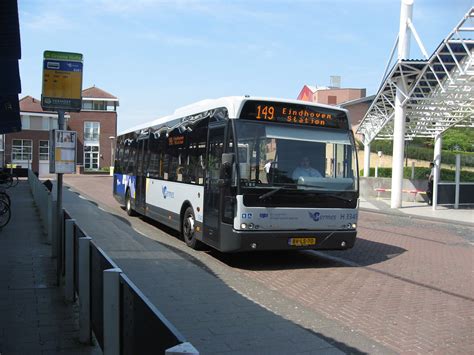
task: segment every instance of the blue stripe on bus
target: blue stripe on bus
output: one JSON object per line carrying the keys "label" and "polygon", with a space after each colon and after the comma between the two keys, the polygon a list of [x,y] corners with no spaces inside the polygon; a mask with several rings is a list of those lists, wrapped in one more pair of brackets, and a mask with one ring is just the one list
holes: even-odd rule
{"label": "blue stripe on bus", "polygon": [[135,198],[135,189],[136,177],[122,174],[114,174],[114,183],[116,186],[115,193],[120,196],[124,198],[125,198],[125,195],[127,187],[130,188],[130,193],[132,198]]}

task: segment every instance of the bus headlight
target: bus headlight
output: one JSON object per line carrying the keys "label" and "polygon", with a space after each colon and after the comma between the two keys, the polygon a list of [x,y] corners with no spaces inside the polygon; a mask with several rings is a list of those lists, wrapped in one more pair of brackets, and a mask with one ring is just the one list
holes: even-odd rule
{"label": "bus headlight", "polygon": [[252,223],[251,222],[248,226],[248,229],[253,229],[254,228],[254,224]]}
{"label": "bus headlight", "polygon": [[357,225],[358,224],[354,223],[352,225],[352,229],[356,229]]}
{"label": "bus headlight", "polygon": [[241,227],[240,225],[241,229],[247,229],[247,224],[245,223],[241,223]]}

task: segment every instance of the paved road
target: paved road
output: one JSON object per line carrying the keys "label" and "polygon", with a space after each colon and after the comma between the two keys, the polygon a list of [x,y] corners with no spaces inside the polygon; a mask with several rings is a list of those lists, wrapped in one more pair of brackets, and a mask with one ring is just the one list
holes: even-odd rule
{"label": "paved road", "polygon": [[[359,238],[354,249],[343,252],[266,253],[227,255],[211,251],[195,252],[185,247],[184,243],[166,233],[155,224],[136,218],[129,220],[111,195],[111,177],[68,176],[65,182],[83,195],[98,202],[101,207],[129,221],[135,230],[170,247],[188,261],[207,269],[234,290],[277,315],[313,332],[344,352],[399,353],[472,353],[474,349],[474,282],[472,277],[474,256],[473,239],[474,231],[471,227],[424,221],[397,215],[388,215],[360,212]],[[262,322],[271,321],[271,316],[265,315]],[[173,315],[173,306],[167,311]],[[186,312],[177,312],[184,318]]]}

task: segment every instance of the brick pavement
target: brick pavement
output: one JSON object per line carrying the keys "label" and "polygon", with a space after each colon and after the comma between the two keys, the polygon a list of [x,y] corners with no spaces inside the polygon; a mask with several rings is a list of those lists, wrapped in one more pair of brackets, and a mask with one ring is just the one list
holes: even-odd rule
{"label": "brick pavement", "polygon": [[92,346],[84,346],[78,342],[78,334],[77,309],[72,305],[64,304],[61,289],[55,286],[55,261],[51,258],[50,245],[46,244],[46,239],[42,232],[39,216],[35,207],[26,181],[21,181],[16,187],[8,190],[12,203],[12,217],[9,224],[0,231],[0,354],[101,354],[100,350]]}

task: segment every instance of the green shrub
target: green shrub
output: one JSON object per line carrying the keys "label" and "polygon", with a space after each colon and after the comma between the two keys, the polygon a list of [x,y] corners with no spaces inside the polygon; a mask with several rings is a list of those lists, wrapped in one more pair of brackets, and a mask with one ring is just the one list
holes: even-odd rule
{"label": "green shrub", "polygon": [[[464,166],[474,167],[474,153],[472,152],[458,151],[442,150],[442,164],[448,164],[455,165],[456,158],[456,154],[461,154],[461,165]],[[405,154],[408,158],[413,159],[427,161],[433,161],[433,157],[434,153],[433,148],[426,147],[414,145],[409,142],[407,146]],[[393,142],[385,140],[376,140],[371,143],[371,152],[375,152],[382,151],[384,155],[392,156],[393,152]]]}

